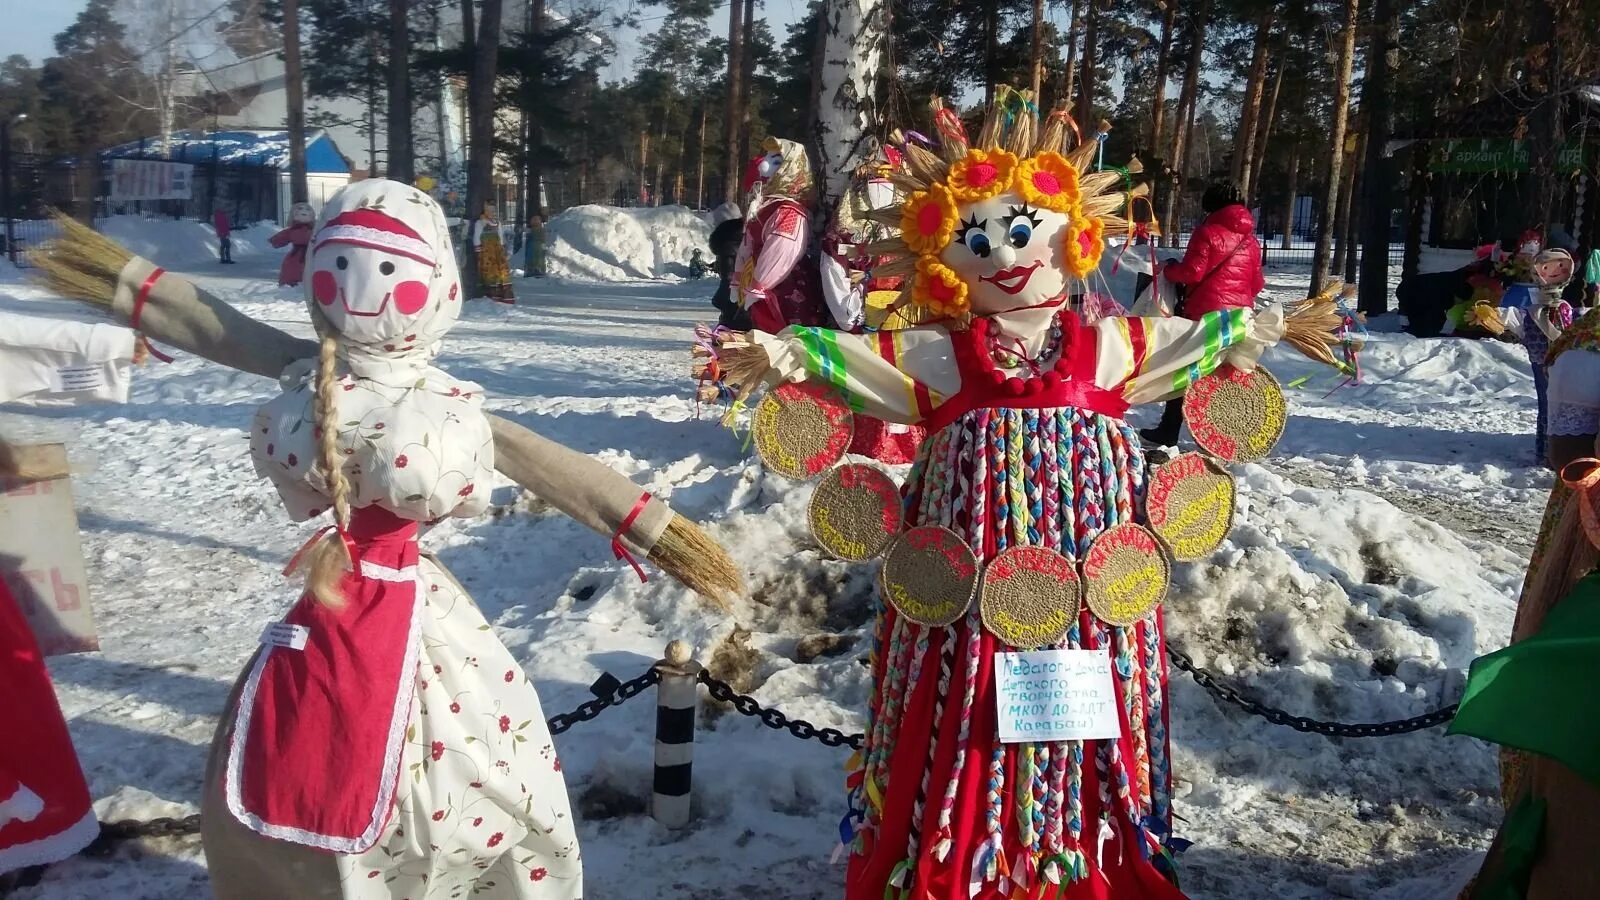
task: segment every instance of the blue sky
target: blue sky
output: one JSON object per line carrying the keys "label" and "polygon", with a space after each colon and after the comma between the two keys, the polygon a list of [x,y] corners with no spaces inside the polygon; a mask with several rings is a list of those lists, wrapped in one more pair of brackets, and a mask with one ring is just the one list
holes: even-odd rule
{"label": "blue sky", "polygon": [[86,0],[53,0],[47,3],[36,0],[0,0],[0,20],[6,23],[5,29],[0,32],[0,59],[18,53],[30,58],[35,65],[45,58],[54,54],[53,37],[70,24],[87,4]]}

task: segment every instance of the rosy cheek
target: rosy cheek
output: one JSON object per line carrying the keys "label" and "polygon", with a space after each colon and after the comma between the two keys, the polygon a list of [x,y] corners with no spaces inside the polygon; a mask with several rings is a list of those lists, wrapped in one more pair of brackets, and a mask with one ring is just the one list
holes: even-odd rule
{"label": "rosy cheek", "polygon": [[312,281],[313,295],[317,301],[324,305],[331,305],[336,298],[338,290],[337,282],[331,272],[321,270],[314,272]]}
{"label": "rosy cheek", "polygon": [[405,281],[396,286],[393,293],[394,302],[397,310],[406,315],[412,315],[422,310],[426,304],[428,296],[428,290],[427,285],[419,281]]}

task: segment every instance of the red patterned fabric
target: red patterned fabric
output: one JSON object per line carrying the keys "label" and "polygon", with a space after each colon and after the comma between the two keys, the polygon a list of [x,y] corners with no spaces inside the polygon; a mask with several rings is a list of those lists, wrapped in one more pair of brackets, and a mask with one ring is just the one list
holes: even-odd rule
{"label": "red patterned fabric", "polygon": [[91,798],[41,653],[15,596],[0,577],[0,715],[10,739],[0,741],[0,873],[62,860],[78,852],[99,834],[99,826],[91,806]]}

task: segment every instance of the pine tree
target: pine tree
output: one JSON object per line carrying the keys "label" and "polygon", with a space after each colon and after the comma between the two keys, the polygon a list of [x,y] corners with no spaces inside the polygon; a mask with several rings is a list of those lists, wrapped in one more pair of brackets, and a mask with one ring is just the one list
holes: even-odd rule
{"label": "pine tree", "polygon": [[1344,154],[1351,76],[1359,19],[1359,0],[1343,0],[1343,25],[1333,77],[1333,103],[1332,122],[1328,135],[1327,164],[1325,168],[1325,196],[1323,214],[1319,219],[1309,295],[1313,296],[1320,292],[1328,274],[1328,264],[1333,234],[1333,224],[1330,210],[1337,205]]}

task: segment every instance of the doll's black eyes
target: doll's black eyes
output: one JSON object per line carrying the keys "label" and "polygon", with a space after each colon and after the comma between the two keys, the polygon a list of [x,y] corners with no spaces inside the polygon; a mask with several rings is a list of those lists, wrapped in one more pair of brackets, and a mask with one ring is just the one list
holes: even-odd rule
{"label": "doll's black eyes", "polygon": [[348,266],[348,261],[346,257],[340,256],[336,260],[336,265],[339,270],[345,270]]}
{"label": "doll's black eyes", "polygon": [[380,263],[379,269],[380,273],[385,276],[390,275],[395,271],[394,263],[387,261]]}

